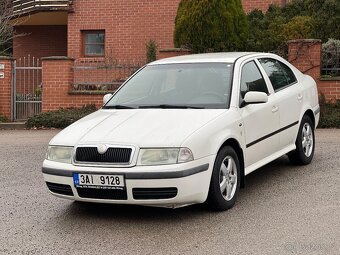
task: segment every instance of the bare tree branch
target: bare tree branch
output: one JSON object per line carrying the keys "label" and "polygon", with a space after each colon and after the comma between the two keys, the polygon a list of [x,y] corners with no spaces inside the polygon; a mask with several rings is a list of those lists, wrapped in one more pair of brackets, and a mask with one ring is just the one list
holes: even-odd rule
{"label": "bare tree branch", "polygon": [[17,24],[18,26],[20,22],[15,20],[16,16],[13,12],[12,4],[12,0],[0,0],[0,55],[9,55],[10,51],[12,47],[12,42],[13,38],[20,36],[22,36],[25,34],[16,34],[14,28]]}

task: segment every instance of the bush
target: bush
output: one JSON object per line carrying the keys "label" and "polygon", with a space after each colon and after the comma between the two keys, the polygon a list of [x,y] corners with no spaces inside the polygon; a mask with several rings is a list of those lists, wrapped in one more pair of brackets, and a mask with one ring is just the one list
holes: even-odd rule
{"label": "bush", "polygon": [[4,122],[8,122],[8,118],[6,116],[0,115],[0,123]]}
{"label": "bush", "polygon": [[300,7],[293,8],[292,12],[287,12],[285,8],[279,7],[275,5],[271,5],[266,13],[264,14],[259,10],[254,10],[249,13],[247,17],[248,18],[249,26],[253,29],[247,40],[247,46],[246,51],[273,52],[282,56],[282,57],[286,57],[288,48],[286,43],[287,39],[295,39],[293,34],[291,34],[296,26],[300,27],[300,20],[294,21],[293,19],[295,16],[291,13],[297,13],[301,16]]}
{"label": "bush", "polygon": [[330,68],[334,70],[322,70],[323,74],[323,75],[334,76],[340,76],[340,70],[336,69],[340,67],[340,40],[330,39],[326,42],[327,43],[322,44],[322,62],[323,68]]}
{"label": "bush", "polygon": [[240,0],[182,0],[179,5],[175,22],[174,43],[176,47],[181,47],[188,48],[194,53],[229,51],[236,51],[244,48],[244,43],[248,34],[248,25],[245,13],[244,12]]}
{"label": "bush", "polygon": [[246,47],[245,51],[273,52],[274,50],[275,52],[279,49],[284,48],[285,44],[283,33],[283,26],[286,22],[284,17],[281,16],[281,9],[275,6],[270,6],[270,7],[267,13],[263,15],[262,11],[256,9],[252,11],[248,14],[248,19],[249,25],[252,29],[247,39],[246,43]]}
{"label": "bush", "polygon": [[155,61],[157,57],[157,45],[155,41],[154,40],[150,40],[146,45],[146,55],[147,63],[149,63]]}
{"label": "bush", "polygon": [[340,128],[340,100],[338,100],[334,103],[326,101],[324,95],[320,95],[320,111],[321,109],[320,115],[320,119],[318,127],[321,128]]}
{"label": "bush", "polygon": [[340,39],[340,0],[293,0],[292,2],[283,7],[271,5],[266,13],[256,10],[251,11],[247,16],[248,22],[252,32],[248,36],[245,51],[256,51],[275,52],[281,55],[285,56],[287,49],[286,40],[313,38],[320,39],[325,42],[330,38]]}
{"label": "bush", "polygon": [[290,21],[283,25],[283,29],[282,33],[285,40],[286,41],[296,39],[302,39],[311,38],[312,32],[312,18],[309,16],[294,16]]}
{"label": "bush", "polygon": [[26,128],[64,128],[68,126],[74,122],[78,120],[95,111],[96,111],[95,105],[87,105],[80,108],[62,108],[56,111],[44,112],[29,118],[26,124]]}
{"label": "bush", "polygon": [[[340,0],[305,0],[305,7],[308,13],[312,17],[313,23],[313,28],[312,34],[313,38],[320,39],[325,42],[330,38],[340,39]],[[300,0],[294,0],[297,1],[302,1]]]}

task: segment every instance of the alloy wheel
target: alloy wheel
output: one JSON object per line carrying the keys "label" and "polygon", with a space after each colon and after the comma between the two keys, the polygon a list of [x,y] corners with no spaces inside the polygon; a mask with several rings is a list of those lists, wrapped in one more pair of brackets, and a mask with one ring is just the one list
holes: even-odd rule
{"label": "alloy wheel", "polygon": [[219,180],[220,186],[220,190],[222,195],[225,200],[230,201],[234,196],[236,191],[237,185],[237,167],[235,161],[231,156],[228,156],[224,158],[220,167],[220,176]]}
{"label": "alloy wheel", "polygon": [[311,153],[312,155],[313,147],[313,142],[314,144],[313,137],[313,133],[312,128],[309,123],[305,123],[302,129],[302,145],[303,151],[306,157],[310,157]]}

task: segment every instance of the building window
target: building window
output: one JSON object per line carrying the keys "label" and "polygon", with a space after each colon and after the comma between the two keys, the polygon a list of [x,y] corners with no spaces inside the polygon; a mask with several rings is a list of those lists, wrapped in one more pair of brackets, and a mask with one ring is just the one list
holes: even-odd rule
{"label": "building window", "polygon": [[92,31],[82,31],[83,45],[83,55],[86,57],[100,57],[105,55],[105,31],[101,30],[94,30]]}

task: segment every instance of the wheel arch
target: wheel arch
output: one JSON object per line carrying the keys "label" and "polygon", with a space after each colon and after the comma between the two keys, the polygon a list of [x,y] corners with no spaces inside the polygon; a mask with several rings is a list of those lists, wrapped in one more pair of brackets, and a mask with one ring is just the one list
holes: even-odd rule
{"label": "wheel arch", "polygon": [[305,111],[302,117],[306,115],[306,116],[310,117],[311,121],[312,119],[313,126],[315,129],[315,117],[313,111],[310,109],[309,109]]}
{"label": "wheel arch", "polygon": [[234,138],[229,138],[221,145],[218,151],[219,152],[223,147],[228,146],[232,147],[235,151],[239,157],[240,168],[241,172],[240,171],[241,180],[240,187],[243,188],[245,187],[245,174],[244,155],[243,150],[238,141]]}

